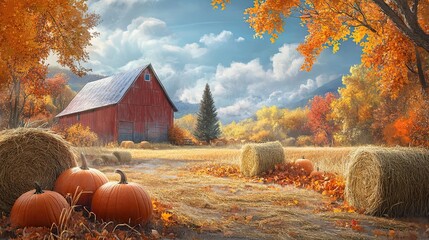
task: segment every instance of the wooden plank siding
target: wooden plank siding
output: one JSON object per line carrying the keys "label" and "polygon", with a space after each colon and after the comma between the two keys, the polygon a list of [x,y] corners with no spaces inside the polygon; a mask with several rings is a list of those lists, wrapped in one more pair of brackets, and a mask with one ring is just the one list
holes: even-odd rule
{"label": "wooden plank siding", "polygon": [[84,126],[89,126],[91,130],[97,134],[99,138],[102,142],[106,143],[114,141],[118,137],[116,128],[117,110],[116,105],[109,106],[100,108],[78,113],[64,116],[59,119],[59,124],[61,125],[70,126],[74,124],[80,123]]}
{"label": "wooden plank siding", "polygon": [[[164,93],[161,86],[155,77],[154,73],[149,69],[145,69],[141,75],[136,80],[124,97],[117,105],[118,109],[118,121],[130,122],[134,122],[134,132],[133,141],[138,142],[145,140],[154,141],[166,141],[168,138],[168,129],[173,123],[173,110]],[[150,80],[146,82],[145,77],[146,73],[150,75]]]}

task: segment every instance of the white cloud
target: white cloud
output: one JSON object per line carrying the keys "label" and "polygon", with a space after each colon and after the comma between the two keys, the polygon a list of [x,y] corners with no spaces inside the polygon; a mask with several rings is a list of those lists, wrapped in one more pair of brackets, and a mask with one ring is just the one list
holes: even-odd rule
{"label": "white cloud", "polygon": [[241,42],[245,41],[245,38],[244,38],[240,36],[240,38],[239,36],[236,40],[235,38],[235,42]]}
{"label": "white cloud", "polygon": [[233,34],[233,33],[229,31],[223,30],[222,32],[217,35],[216,35],[213,33],[203,35],[200,39],[199,42],[203,43],[207,46],[211,46],[226,42],[230,39]]}
{"label": "white cloud", "polygon": [[242,118],[246,118],[252,116],[255,112],[255,108],[254,104],[252,100],[248,98],[244,98],[246,99],[241,99],[232,104],[232,105],[220,108],[216,111],[218,112],[218,116],[222,119],[227,119],[239,117]]}
{"label": "white cloud", "polygon": [[149,63],[163,63],[161,65],[187,61],[190,59],[196,59],[201,57],[207,53],[207,49],[203,47],[198,43],[188,43],[180,45],[170,32],[166,23],[160,19],[154,18],[137,17],[128,25],[123,29],[118,29],[112,30],[103,28],[95,29],[101,33],[99,37],[92,39],[92,45],[89,49],[92,62],[89,62],[89,67],[93,67],[95,72],[108,75],[113,73],[119,69],[126,70],[140,66]]}
{"label": "white cloud", "polygon": [[288,79],[296,76],[299,72],[300,68],[304,61],[304,59],[299,53],[296,49],[298,45],[296,44],[284,44],[280,49],[279,47],[279,52],[273,55],[271,59],[273,67],[273,77],[278,80]]}

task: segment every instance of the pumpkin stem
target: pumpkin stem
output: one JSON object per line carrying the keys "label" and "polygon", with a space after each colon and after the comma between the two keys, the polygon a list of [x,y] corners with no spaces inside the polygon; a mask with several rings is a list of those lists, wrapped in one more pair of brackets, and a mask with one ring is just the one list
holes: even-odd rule
{"label": "pumpkin stem", "polygon": [[119,184],[128,184],[126,175],[125,174],[122,170],[118,169],[117,170],[116,168],[115,173],[118,173],[121,177]]}
{"label": "pumpkin stem", "polygon": [[317,171],[319,171],[319,167],[317,167]]}
{"label": "pumpkin stem", "polygon": [[82,164],[80,168],[83,170],[89,170],[89,169],[86,157],[85,156],[82,151],[81,156],[81,158]]}
{"label": "pumpkin stem", "polygon": [[35,190],[36,190],[34,194],[40,194],[44,193],[44,192],[41,187],[39,183],[37,182],[35,182]]}
{"label": "pumpkin stem", "polygon": [[303,157],[302,155],[302,159],[305,159],[304,155]]}

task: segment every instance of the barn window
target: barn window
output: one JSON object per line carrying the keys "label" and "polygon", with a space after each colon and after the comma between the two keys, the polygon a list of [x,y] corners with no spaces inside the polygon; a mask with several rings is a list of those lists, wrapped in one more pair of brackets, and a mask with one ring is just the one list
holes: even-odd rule
{"label": "barn window", "polygon": [[145,81],[150,81],[150,74],[146,73],[145,76],[144,80],[145,78]]}
{"label": "barn window", "polygon": [[80,121],[80,114],[78,113],[76,117],[77,117],[77,121]]}

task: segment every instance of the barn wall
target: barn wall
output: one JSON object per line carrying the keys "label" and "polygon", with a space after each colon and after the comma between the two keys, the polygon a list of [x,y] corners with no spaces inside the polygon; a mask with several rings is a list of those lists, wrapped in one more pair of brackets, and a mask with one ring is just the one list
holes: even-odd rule
{"label": "barn wall", "polygon": [[[173,123],[173,110],[164,93],[161,87],[150,68],[147,68],[139,77],[123,98],[118,104],[118,125],[127,126],[132,124],[133,130],[133,141],[138,142],[145,140],[158,142],[161,141],[166,141],[168,138],[168,129]],[[145,81],[145,76],[146,72],[150,74],[150,81]],[[119,133],[119,141],[128,135]],[[128,127],[123,127],[124,129]]]}
{"label": "barn wall", "polygon": [[[59,124],[69,126],[80,122],[83,126],[89,126],[91,130],[97,134],[100,140],[106,143],[114,141],[117,139],[117,134],[116,121],[117,109],[115,105],[111,105],[113,106],[104,107],[97,109],[87,111],[69,115],[63,116],[59,118]],[[79,119],[77,118],[79,114]]]}

